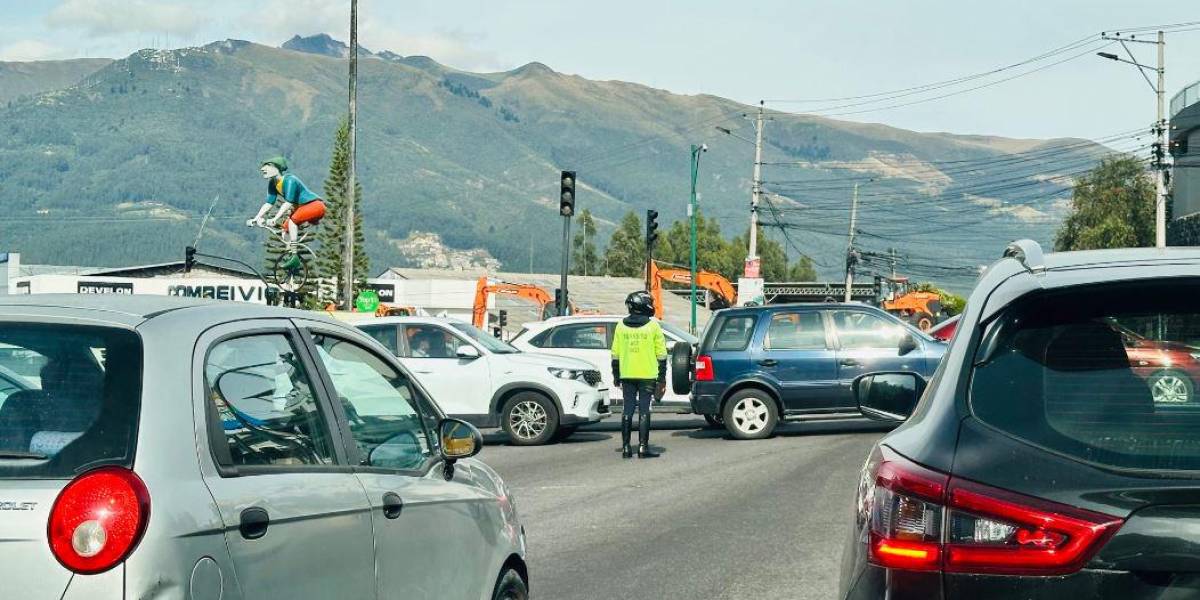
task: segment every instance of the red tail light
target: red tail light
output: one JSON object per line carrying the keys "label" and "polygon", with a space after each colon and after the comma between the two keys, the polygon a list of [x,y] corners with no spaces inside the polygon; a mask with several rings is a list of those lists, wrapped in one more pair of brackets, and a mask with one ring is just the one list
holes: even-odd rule
{"label": "red tail light", "polygon": [[130,470],[118,467],[104,467],[87,472],[71,482],[60,492],[51,509],[48,525],[48,539],[52,552],[59,562],[72,571],[81,574],[94,574],[109,570],[127,558],[142,537],[149,519],[150,499],[144,483]]}
{"label": "red tail light", "polygon": [[713,381],[715,375],[713,369],[712,360],[710,356],[706,355],[697,355],[695,363],[695,381]]}
{"label": "red tail light", "polygon": [[946,572],[1024,575],[1060,575],[1078,571],[1121,526],[1123,519],[1027,496],[955,478],[914,464],[885,447],[879,448],[865,467],[859,491],[860,527],[869,525],[869,558],[874,563],[887,568],[910,570],[941,570]]}

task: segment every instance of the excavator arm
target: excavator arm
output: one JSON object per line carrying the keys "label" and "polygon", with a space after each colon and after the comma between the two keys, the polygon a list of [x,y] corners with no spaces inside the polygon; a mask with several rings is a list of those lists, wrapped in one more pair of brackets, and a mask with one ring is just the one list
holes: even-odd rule
{"label": "excavator arm", "polygon": [[[665,268],[659,267],[655,261],[650,263],[650,293],[654,301],[656,317],[661,319],[663,315],[662,286],[663,281],[687,285],[691,284],[691,270],[669,267]],[[736,302],[737,293],[731,282],[719,274],[703,270],[697,270],[696,286],[706,289],[714,293],[728,305],[733,306]]]}
{"label": "excavator arm", "polygon": [[543,289],[534,285],[491,281],[485,276],[481,276],[477,282],[475,298],[472,315],[472,321],[475,327],[483,329],[486,325],[487,315],[487,302],[490,294],[505,294],[528,299],[538,304],[539,315],[546,305],[553,302],[553,298]]}

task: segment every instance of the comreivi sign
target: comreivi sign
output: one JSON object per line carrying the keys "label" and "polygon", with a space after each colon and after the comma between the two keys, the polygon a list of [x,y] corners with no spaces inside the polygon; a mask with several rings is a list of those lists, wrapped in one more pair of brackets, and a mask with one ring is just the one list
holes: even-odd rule
{"label": "comreivi sign", "polygon": [[15,284],[20,293],[35,294],[60,293],[143,295],[159,295],[209,299],[266,304],[280,292],[277,288],[267,286],[261,281],[254,279],[216,278],[184,278],[180,277],[142,278],[99,277],[64,275],[37,275],[20,278]]}

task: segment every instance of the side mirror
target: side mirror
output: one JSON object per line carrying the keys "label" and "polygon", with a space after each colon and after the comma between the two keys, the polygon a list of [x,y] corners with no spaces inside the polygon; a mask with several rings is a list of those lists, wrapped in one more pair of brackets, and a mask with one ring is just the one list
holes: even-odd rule
{"label": "side mirror", "polygon": [[905,421],[912,413],[925,387],[924,380],[914,373],[875,373],[862,375],[853,382],[853,393],[860,412],[866,417],[873,420],[897,423]]}
{"label": "side mirror", "polygon": [[441,455],[445,462],[444,475],[447,480],[453,479],[454,465],[457,460],[473,457],[479,453],[482,448],[483,442],[480,432],[473,426],[467,422],[452,418],[442,419],[439,425],[439,431]]}
{"label": "side mirror", "polygon": [[902,356],[910,353],[920,348],[912,333],[905,331],[900,340],[898,346],[899,355]]}
{"label": "side mirror", "polygon": [[473,360],[480,357],[480,352],[473,346],[464,344],[457,347],[456,352],[456,357],[460,359],[469,360]]}

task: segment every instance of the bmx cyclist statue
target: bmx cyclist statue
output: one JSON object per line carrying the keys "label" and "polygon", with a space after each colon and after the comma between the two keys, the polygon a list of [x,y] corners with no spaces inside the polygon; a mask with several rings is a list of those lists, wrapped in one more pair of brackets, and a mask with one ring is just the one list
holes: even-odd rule
{"label": "bmx cyclist statue", "polygon": [[[274,227],[282,221],[283,240],[291,246],[299,242],[299,230],[301,225],[316,225],[324,215],[326,207],[322,199],[310,190],[305,185],[297,176],[288,173],[288,162],[284,157],[280,156],[265,160],[260,167],[263,178],[268,180],[268,195],[255,216],[247,221],[247,226]],[[294,269],[300,266],[302,260],[298,253],[293,253],[286,264],[280,265],[286,269]],[[274,204],[281,199],[280,204],[274,216],[268,220],[263,219]],[[290,210],[291,212],[284,221],[284,215]]]}

